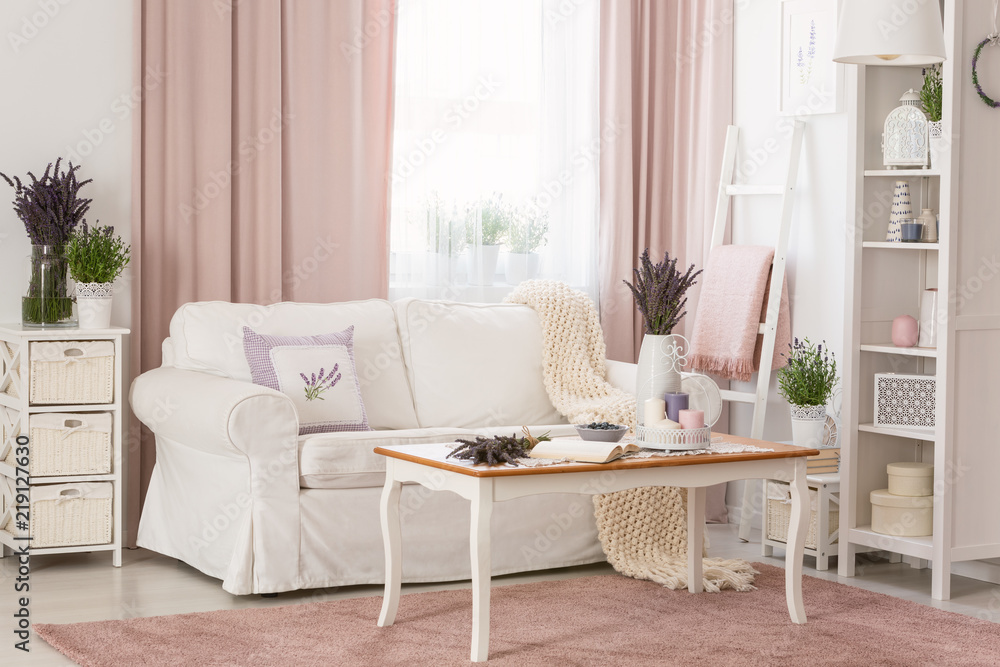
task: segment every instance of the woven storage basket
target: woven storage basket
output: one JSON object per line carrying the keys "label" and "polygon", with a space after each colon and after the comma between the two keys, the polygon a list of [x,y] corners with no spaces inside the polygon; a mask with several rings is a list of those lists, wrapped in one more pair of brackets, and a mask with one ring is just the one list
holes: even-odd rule
{"label": "woven storage basket", "polygon": [[30,403],[35,404],[106,404],[113,402],[114,382],[115,350],[113,341],[47,341],[30,343]]}
{"label": "woven storage basket", "polygon": [[637,433],[636,444],[644,448],[663,450],[683,450],[700,449],[709,447],[711,440],[711,431],[709,427],[705,427],[697,429],[669,429],[653,428],[640,425],[636,429]]}
{"label": "woven storage basket", "polygon": [[[50,476],[96,474],[106,474],[111,472],[112,433],[112,415],[108,413],[84,413],[80,414],[48,413],[31,415],[29,423],[30,446],[29,469],[30,475],[39,477]],[[13,465],[14,454],[13,447],[6,460],[8,464]]]}
{"label": "woven storage basket", "polygon": [[[767,539],[787,542],[791,510],[789,485],[777,482],[767,482],[767,510],[768,514]],[[810,488],[809,492],[810,504],[810,515],[805,544],[807,548],[818,549],[818,494],[816,490]],[[837,530],[839,522],[839,511],[831,509],[829,528],[831,534]]]}
{"label": "woven storage basket", "polygon": [[[30,495],[30,522],[31,548],[109,544],[112,540],[112,484],[108,482],[33,486]],[[4,529],[13,534],[20,535],[24,531],[16,531],[13,516]]]}

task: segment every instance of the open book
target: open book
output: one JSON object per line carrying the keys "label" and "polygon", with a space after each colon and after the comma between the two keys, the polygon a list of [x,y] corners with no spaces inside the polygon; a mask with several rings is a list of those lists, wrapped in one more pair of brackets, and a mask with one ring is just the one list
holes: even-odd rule
{"label": "open book", "polygon": [[579,462],[598,463],[606,463],[619,458],[626,453],[637,452],[641,448],[634,444],[625,444],[609,442],[587,441],[576,439],[559,439],[557,440],[540,442],[531,450],[529,456],[533,458],[558,459],[568,459]]}

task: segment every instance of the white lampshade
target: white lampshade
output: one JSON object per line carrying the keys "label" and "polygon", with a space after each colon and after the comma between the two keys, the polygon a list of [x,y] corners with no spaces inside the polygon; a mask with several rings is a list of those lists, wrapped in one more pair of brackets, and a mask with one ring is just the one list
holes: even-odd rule
{"label": "white lampshade", "polygon": [[912,0],[906,3],[895,0],[842,0],[833,60],[844,63],[869,65],[921,66],[943,62],[946,58],[941,15],[938,0]]}

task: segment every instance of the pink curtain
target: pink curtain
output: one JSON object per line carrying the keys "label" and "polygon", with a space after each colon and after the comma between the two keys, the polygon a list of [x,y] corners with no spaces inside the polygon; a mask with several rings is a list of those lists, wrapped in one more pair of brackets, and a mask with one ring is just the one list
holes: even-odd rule
{"label": "pink curtain", "polygon": [[[644,329],[624,279],[630,279],[642,251],[648,247],[654,259],[662,259],[665,249],[685,268],[692,263],[703,269],[707,258],[726,127],[732,120],[733,0],[601,0],[601,126],[605,131],[600,164],[600,198],[599,261],[601,317],[610,359],[636,361]],[[688,315],[674,332],[684,334],[691,329],[699,288],[689,291]]]}
{"label": "pink curtain", "polygon": [[[386,296],[388,288],[388,197],[396,0],[135,0],[135,80],[143,96],[134,116],[132,374],[160,365],[160,346],[175,308],[188,301],[214,299],[265,304],[285,300],[326,302]],[[135,422],[129,440],[128,524],[132,542],[155,453],[152,440]]]}

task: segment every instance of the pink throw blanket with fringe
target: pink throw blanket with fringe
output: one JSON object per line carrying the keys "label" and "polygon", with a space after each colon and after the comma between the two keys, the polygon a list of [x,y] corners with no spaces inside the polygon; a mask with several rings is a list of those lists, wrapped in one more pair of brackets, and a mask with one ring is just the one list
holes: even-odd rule
{"label": "pink throw blanket with fringe", "polygon": [[[691,368],[728,379],[748,381],[759,368],[763,336],[758,334],[759,325],[765,319],[774,247],[722,245],[712,250],[704,275],[704,280],[697,310],[691,345],[692,353],[689,362]],[[787,283],[783,281],[772,368],[777,369],[785,365],[791,336]]]}

